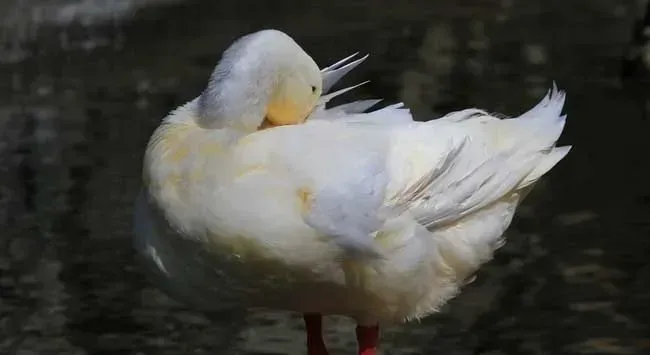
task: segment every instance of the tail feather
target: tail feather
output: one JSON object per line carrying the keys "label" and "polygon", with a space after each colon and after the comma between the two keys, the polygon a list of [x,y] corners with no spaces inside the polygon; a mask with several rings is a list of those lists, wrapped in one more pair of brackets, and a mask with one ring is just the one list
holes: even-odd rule
{"label": "tail feather", "polygon": [[501,121],[505,134],[510,137],[512,144],[523,145],[530,147],[536,150],[552,150],[563,131],[566,121],[566,116],[562,112],[566,97],[565,93],[557,88],[554,83],[553,87],[549,92],[537,105],[518,117]]}
{"label": "tail feather", "polygon": [[560,161],[568,154],[572,147],[570,146],[564,146],[562,147],[554,148],[534,169],[519,185],[519,189],[525,188],[539,180],[542,176],[553,168]]}
{"label": "tail feather", "polygon": [[540,160],[536,166],[519,185],[520,190],[534,183],[550,170],[561,160],[567,155],[572,146],[556,147],[555,146],[564,129],[566,121],[566,114],[561,114],[566,100],[566,93],[558,88],[554,81],[553,86],[539,103],[516,119],[511,120],[519,126],[520,130],[528,133],[518,135],[526,142],[529,147],[533,147],[542,151],[548,150],[548,153]]}
{"label": "tail feather", "polygon": [[533,118],[543,116],[551,116],[556,117],[560,115],[565,103],[566,98],[566,94],[563,90],[559,90],[555,82],[553,82],[553,86],[539,103],[517,118]]}
{"label": "tail feather", "polygon": [[[427,123],[429,127],[442,137],[457,137],[451,144],[458,149],[444,148],[440,139],[428,142],[422,141],[421,145],[438,156],[430,162],[423,158],[417,164],[422,167],[437,163],[429,171],[423,174],[425,183],[414,180],[424,193],[399,195],[403,202],[409,205],[420,223],[430,228],[446,224],[475,212],[512,193],[516,193],[535,182],[570,152],[570,147],[554,147],[562,132],[566,116],[561,113],[566,95],[554,87],[541,102],[519,118],[502,119],[471,109]],[[445,168],[443,173],[436,173],[449,158],[453,163]],[[408,130],[411,140],[420,140]],[[462,144],[460,137],[464,137],[468,144]],[[415,147],[409,143],[403,143],[405,147]],[[425,133],[421,139],[425,140],[429,135]],[[411,186],[409,182],[403,186]]]}

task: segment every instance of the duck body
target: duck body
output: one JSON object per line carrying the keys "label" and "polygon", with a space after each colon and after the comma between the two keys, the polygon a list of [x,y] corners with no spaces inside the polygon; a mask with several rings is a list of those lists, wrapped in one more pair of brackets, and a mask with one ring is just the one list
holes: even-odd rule
{"label": "duck body", "polygon": [[[478,110],[461,111],[427,122],[381,120],[385,117],[408,116],[406,109],[392,107],[335,120],[315,119],[300,125],[284,126],[248,134],[201,128],[194,120],[196,99],[171,114],[154,134],[146,156],[147,186],[138,204],[146,225],[138,234],[143,255],[148,255],[152,270],[180,298],[205,308],[238,307],[265,307],[343,315],[388,322],[419,318],[436,310],[457,293],[460,286],[483,263],[491,258],[526,189],[568,152],[567,148],[553,148],[565,122],[560,114],[564,95],[554,90],[539,106],[519,118],[502,120]],[[377,256],[363,256],[364,242]],[[365,232],[369,240],[354,240]]]}

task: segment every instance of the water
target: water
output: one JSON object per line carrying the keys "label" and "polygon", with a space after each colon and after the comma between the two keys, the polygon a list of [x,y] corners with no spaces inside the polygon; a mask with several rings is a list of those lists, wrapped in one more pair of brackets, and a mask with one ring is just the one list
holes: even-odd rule
{"label": "water", "polygon": [[[134,264],[131,246],[131,204],[139,185],[141,156],[150,132],[170,109],[197,95],[223,48],[238,36],[267,26],[290,32],[322,66],[356,51],[372,53],[369,60],[351,74],[348,83],[372,79],[349,98],[376,97],[405,101],[420,118],[473,105],[500,112],[516,114],[535,103],[555,79],[568,93],[568,124],[561,142],[574,144],[574,150],[532,193],[509,232],[509,242],[466,290],[440,313],[421,322],[387,329],[381,346],[385,354],[641,354],[650,351],[650,268],[648,264],[650,221],[648,121],[644,121],[639,107],[619,85],[620,56],[628,44],[635,6],[624,0],[572,1],[514,0],[467,2],[417,0],[401,4],[367,0],[326,2],[311,6],[303,2],[284,0],[265,2],[242,0],[235,2],[187,1],[138,11],[133,19],[89,26],[39,27],[32,31],[37,41],[16,40],[0,54],[0,189],[0,354],[304,354],[301,317],[283,312],[270,312],[242,317],[222,314],[205,317],[169,300],[146,281]],[[327,326],[333,354],[353,352],[353,326],[345,319],[333,318]]]}

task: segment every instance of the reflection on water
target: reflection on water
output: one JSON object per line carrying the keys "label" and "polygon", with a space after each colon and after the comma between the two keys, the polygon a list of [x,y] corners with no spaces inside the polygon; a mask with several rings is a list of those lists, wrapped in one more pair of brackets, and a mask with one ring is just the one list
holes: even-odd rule
{"label": "reflection on water", "polygon": [[[353,2],[330,1],[314,7],[301,2],[244,0],[236,2],[188,2],[140,11],[132,22],[92,27],[43,28],[38,31],[39,41],[14,44],[24,55],[0,63],[0,197],[0,296],[0,354],[186,354],[190,353],[303,354],[300,318],[277,311],[243,317],[222,314],[206,317],[169,300],[144,279],[134,264],[131,246],[131,204],[138,187],[142,151],[149,134],[168,110],[199,93],[221,50],[237,35],[264,27],[276,27],[292,33],[322,66],[357,50],[372,53],[370,58],[349,80],[373,80],[350,97],[379,97],[406,102],[420,118],[471,105],[514,114],[536,102],[554,79],[568,91],[569,120],[563,142],[576,145],[571,154],[531,195],[509,233],[509,242],[462,295],[437,315],[419,323],[387,329],[383,346],[386,354],[435,354],[646,353],[650,347],[648,314],[645,308],[650,296],[648,207],[640,196],[647,195],[648,123],[641,120],[639,109],[616,84],[621,54],[628,39],[634,8],[624,0],[572,1],[519,0],[470,2],[416,1],[398,5],[365,0]],[[334,318],[329,328],[331,345],[341,353],[353,350],[353,332],[346,319]]]}

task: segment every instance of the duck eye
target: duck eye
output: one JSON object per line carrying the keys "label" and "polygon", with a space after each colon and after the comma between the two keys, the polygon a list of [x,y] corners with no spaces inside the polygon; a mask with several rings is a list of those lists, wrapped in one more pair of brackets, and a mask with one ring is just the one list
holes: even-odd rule
{"label": "duck eye", "polygon": [[317,87],[313,85],[312,84],[311,89],[312,93],[316,93],[317,89]]}

